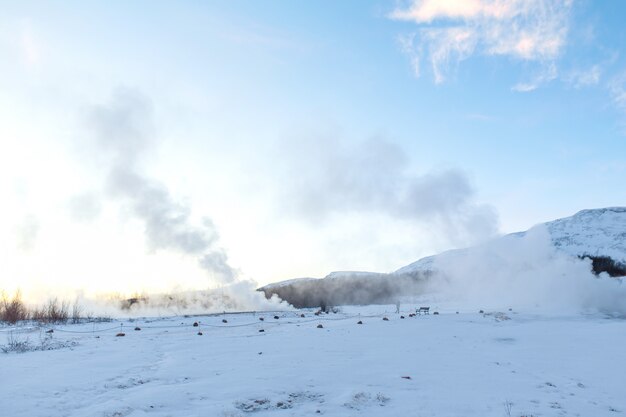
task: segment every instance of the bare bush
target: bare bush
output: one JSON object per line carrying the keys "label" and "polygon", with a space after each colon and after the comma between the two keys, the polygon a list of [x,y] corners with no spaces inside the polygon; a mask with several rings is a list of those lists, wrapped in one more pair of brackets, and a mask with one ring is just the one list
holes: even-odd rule
{"label": "bare bush", "polygon": [[83,308],[81,307],[79,303],[77,298],[72,305],[71,322],[75,324],[79,323],[83,312]]}
{"label": "bare bush", "polygon": [[[79,323],[85,316],[84,308],[79,303],[78,298],[71,305],[69,301],[60,301],[56,298],[49,299],[44,305],[34,307],[25,305],[19,290],[10,298],[5,291],[0,291],[0,322],[5,322],[14,324],[20,321],[33,320],[42,323],[66,323],[71,319],[71,323]],[[111,321],[110,317],[92,317],[91,313],[86,315],[89,322]]]}
{"label": "bare bush", "polygon": [[4,321],[13,324],[19,321],[26,320],[28,317],[28,311],[21,298],[21,294],[18,290],[11,299],[2,291],[2,297],[0,301],[0,321]]}
{"label": "bare bush", "polygon": [[68,301],[60,301],[56,298],[52,298],[43,307],[34,309],[32,313],[32,319],[42,323],[65,323],[68,321],[70,314],[70,306]]}
{"label": "bare bush", "polygon": [[23,339],[15,336],[13,332],[10,332],[8,337],[7,344],[0,346],[0,350],[5,353],[15,352],[16,353],[23,353],[32,350],[32,346],[28,338]]}
{"label": "bare bush", "polygon": [[20,353],[52,350],[75,347],[79,344],[75,341],[68,341],[54,340],[51,333],[44,334],[40,332],[39,339],[39,344],[35,343],[32,343],[28,337],[21,337],[13,333],[15,332],[10,332],[8,336],[7,343],[6,345],[0,345],[0,350],[4,353]]}

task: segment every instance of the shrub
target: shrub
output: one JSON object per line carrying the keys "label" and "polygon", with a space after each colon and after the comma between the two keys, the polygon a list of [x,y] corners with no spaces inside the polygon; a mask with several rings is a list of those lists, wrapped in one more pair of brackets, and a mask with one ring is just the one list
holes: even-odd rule
{"label": "shrub", "polygon": [[77,346],[78,343],[74,341],[65,341],[53,340],[52,334],[46,333],[47,334],[40,333],[39,340],[39,344],[31,343],[30,338],[16,335],[11,331],[8,336],[7,343],[6,345],[0,345],[0,350],[4,353],[22,353],[36,351],[42,351],[53,350]]}
{"label": "shrub", "polygon": [[32,313],[32,319],[44,323],[66,323],[69,318],[69,302],[65,301],[59,302],[58,298],[52,298],[43,307],[34,309]]}
{"label": "shrub", "polygon": [[81,316],[83,312],[83,308],[78,304],[78,300],[74,300],[76,301],[73,303],[72,307],[71,322],[75,324],[80,322]]}
{"label": "shrub", "polygon": [[14,295],[13,298],[9,299],[5,292],[2,293],[2,298],[0,302],[0,321],[4,321],[13,324],[19,321],[28,319],[28,311],[26,307],[21,298],[21,294],[18,290]]}
{"label": "shrub", "polygon": [[1,350],[5,353],[15,352],[18,353],[23,353],[32,350],[32,346],[28,338],[22,339],[14,335],[13,332],[10,332],[8,338],[7,345],[0,346],[0,350]]}
{"label": "shrub", "polygon": [[[71,319],[72,323],[79,323],[84,316],[84,309],[79,303],[77,298],[71,306],[69,301],[60,301],[56,298],[49,299],[43,306],[35,307],[27,307],[22,298],[21,293],[18,289],[11,299],[4,291],[0,291],[0,322],[6,322],[14,324],[20,321],[33,320],[42,323],[66,323]],[[87,319],[95,322],[106,321],[112,321],[107,317],[92,317],[88,314]]]}

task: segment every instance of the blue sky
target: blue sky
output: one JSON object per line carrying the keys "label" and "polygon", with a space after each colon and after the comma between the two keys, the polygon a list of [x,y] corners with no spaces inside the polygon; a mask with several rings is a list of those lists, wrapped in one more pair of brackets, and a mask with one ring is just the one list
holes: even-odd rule
{"label": "blue sky", "polygon": [[[618,2],[535,0],[417,0],[413,1],[265,2],[0,2],[0,141],[2,145],[0,191],[8,202],[2,209],[3,287],[41,288],[45,284],[99,291],[122,291],[215,285],[217,269],[198,268],[198,254],[176,239],[197,231],[213,236],[200,251],[227,256],[234,275],[262,283],[297,276],[318,276],[337,269],[393,270],[422,256],[483,240],[495,234],[512,232],[586,208],[624,204],[626,168],[626,60],[624,56],[626,4]],[[111,177],[123,159],[128,173],[163,191],[164,219],[186,212],[158,242],[148,232],[156,214],[140,211],[144,204],[127,187],[111,191]]]}

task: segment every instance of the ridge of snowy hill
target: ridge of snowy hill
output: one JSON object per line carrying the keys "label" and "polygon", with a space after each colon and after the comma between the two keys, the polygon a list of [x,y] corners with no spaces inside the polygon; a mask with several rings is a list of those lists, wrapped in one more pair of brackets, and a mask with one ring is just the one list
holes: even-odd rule
{"label": "ridge of snowy hill", "polygon": [[[546,227],[553,245],[556,249],[569,255],[576,256],[608,257],[620,264],[626,264],[626,207],[608,207],[610,208],[590,209],[580,211],[572,216],[540,224]],[[426,257],[397,270],[392,274],[411,274],[433,270],[435,261],[443,261],[450,260],[466,255],[475,248],[466,248],[447,251],[440,254]],[[528,232],[518,232],[499,237],[503,240],[514,239],[524,237]]]}
{"label": "ridge of snowy hill", "polygon": [[297,285],[303,285],[314,284],[322,279],[330,281],[337,280],[367,280],[385,277],[390,274],[382,273],[363,271],[334,271],[322,278],[317,278],[307,277],[290,279],[268,284],[259,289],[262,290],[266,290],[275,289],[288,286]]}
{"label": "ridge of snowy hill", "polygon": [[626,263],[626,207],[613,207],[610,208],[583,210],[573,216],[552,221],[545,224],[551,236],[553,244],[557,249],[574,256],[590,255],[597,256],[607,256],[621,263]]}

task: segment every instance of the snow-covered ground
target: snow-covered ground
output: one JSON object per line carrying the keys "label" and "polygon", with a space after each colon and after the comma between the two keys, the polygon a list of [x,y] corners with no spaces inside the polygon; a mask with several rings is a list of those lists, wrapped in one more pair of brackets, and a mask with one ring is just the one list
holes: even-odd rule
{"label": "snow-covered ground", "polygon": [[[593,417],[626,415],[626,320],[596,313],[560,314],[502,309],[481,314],[477,310],[456,312],[455,305],[430,305],[435,314],[407,317],[418,304],[402,305],[403,320],[393,306],[346,307],[338,314],[315,316],[311,311],[166,318],[57,326],[51,336],[37,327],[0,328],[0,344],[6,344],[10,334],[19,342],[28,338],[32,346],[67,345],[55,350],[0,354],[0,416],[286,416],[496,416],[576,416]],[[116,338],[121,326],[126,336]]]}

